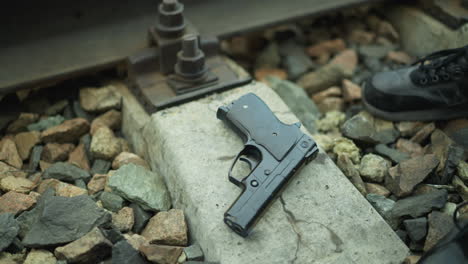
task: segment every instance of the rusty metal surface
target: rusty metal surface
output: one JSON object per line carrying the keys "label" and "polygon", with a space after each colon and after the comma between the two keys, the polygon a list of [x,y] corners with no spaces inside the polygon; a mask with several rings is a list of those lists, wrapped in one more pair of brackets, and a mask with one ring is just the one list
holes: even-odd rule
{"label": "rusty metal surface", "polygon": [[[85,0],[75,1],[44,0],[40,1],[15,1],[0,10],[0,34],[2,38],[0,44],[0,93],[4,93],[18,88],[59,78],[66,78],[98,69],[113,66],[122,61],[129,55],[148,46],[147,29],[154,24],[158,1],[151,0],[125,1],[106,0],[98,1]],[[199,30],[203,34],[215,35],[223,38],[245,31],[252,30],[312,14],[320,13],[347,6],[376,1],[364,0],[298,0],[294,1],[274,0],[265,1],[259,0],[188,0],[182,2],[186,4],[186,15]]]}

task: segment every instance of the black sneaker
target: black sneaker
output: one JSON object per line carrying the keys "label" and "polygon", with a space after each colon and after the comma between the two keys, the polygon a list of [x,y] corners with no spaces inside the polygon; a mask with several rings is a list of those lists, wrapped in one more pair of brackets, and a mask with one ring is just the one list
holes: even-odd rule
{"label": "black sneaker", "polygon": [[460,48],[445,50],[433,53],[418,61],[410,67],[399,70],[379,73],[370,78],[363,87],[363,101],[367,110],[378,117],[394,121],[415,121],[444,120],[464,117],[468,117],[468,46]]}

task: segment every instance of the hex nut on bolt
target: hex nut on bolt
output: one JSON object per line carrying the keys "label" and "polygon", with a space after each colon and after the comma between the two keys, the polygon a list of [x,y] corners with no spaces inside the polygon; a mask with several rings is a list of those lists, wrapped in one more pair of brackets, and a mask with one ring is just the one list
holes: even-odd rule
{"label": "hex nut on bolt", "polygon": [[184,5],[180,3],[176,0],[165,0],[159,5],[158,12],[158,16],[156,25],[156,29],[161,36],[174,38],[181,36],[184,30],[186,25],[183,14]]}
{"label": "hex nut on bolt", "polygon": [[175,70],[176,74],[184,79],[191,80],[199,79],[203,77],[207,70],[205,66],[205,55],[203,51],[199,48],[199,37],[193,34],[188,34],[183,37],[182,42],[182,50],[178,52],[177,57],[177,61],[175,66]]}

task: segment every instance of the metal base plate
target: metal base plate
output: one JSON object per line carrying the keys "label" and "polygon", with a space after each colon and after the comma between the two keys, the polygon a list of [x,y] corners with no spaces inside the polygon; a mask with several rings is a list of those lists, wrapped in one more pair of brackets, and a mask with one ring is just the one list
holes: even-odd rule
{"label": "metal base plate", "polygon": [[251,81],[250,77],[241,76],[233,69],[219,56],[214,56],[206,58],[206,65],[210,72],[218,78],[216,82],[211,82],[207,85],[202,85],[192,87],[193,89],[200,88],[196,90],[180,94],[176,93],[169,83],[170,76],[162,74],[159,70],[158,56],[158,52],[157,48],[149,48],[129,58],[129,80],[132,91],[148,113],[153,113],[162,109],[190,101],[211,93],[224,91],[233,87],[244,85]]}

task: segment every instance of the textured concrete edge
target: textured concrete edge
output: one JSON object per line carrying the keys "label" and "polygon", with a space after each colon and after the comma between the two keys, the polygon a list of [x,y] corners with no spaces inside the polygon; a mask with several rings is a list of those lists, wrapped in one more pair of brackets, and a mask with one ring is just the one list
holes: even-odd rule
{"label": "textured concrete edge", "polygon": [[[209,227],[202,228],[199,222],[204,220],[211,221],[204,218],[195,206],[189,206],[197,203],[193,201],[187,201],[184,199],[192,199],[184,193],[189,193],[188,186],[183,184],[177,184],[178,176],[188,173],[187,171],[181,171],[179,167],[174,165],[174,160],[179,160],[183,162],[177,154],[172,152],[170,146],[168,145],[169,141],[167,137],[172,135],[162,128],[159,118],[165,115],[176,114],[180,112],[180,108],[175,107],[152,116],[151,124],[144,129],[144,136],[153,144],[157,143],[158,147],[148,149],[148,153],[152,164],[159,164],[158,168],[158,172],[165,177],[173,200],[173,204],[184,209],[190,217],[188,220],[191,234],[195,236],[201,241],[209,244],[211,239],[208,233],[220,231],[217,229],[212,229]],[[402,261],[407,253],[407,249],[395,234],[375,210],[368,204],[364,205],[368,201],[363,197],[358,195],[351,200],[355,200],[356,204],[362,204],[367,209],[371,210],[370,214],[366,218],[370,226],[376,225],[372,230],[386,230],[384,235],[377,235],[382,239],[387,239],[396,243],[394,249],[398,248],[400,251],[394,253],[394,257]],[[294,195],[291,196],[291,192],[285,192],[281,203],[276,203],[272,206],[282,206],[284,212],[283,217],[290,218],[295,218],[292,211],[288,207],[286,202],[291,199],[294,201]],[[324,169],[330,169],[337,175],[346,178],[332,161],[323,153],[321,160],[324,160]],[[207,256],[212,259],[217,259],[227,252],[214,252],[209,250],[220,250],[214,245],[202,245]],[[297,121],[297,118],[289,111],[275,112],[281,120],[289,123]],[[210,100],[220,95],[216,94],[188,104],[196,104],[200,101]],[[350,182],[345,181],[346,188],[357,193],[353,186]],[[239,89],[243,89],[247,91],[254,90],[249,88],[255,87],[255,83]],[[329,226],[336,226],[341,224],[337,222]],[[295,227],[293,224],[290,228],[295,232]],[[369,249],[375,253],[377,248]],[[331,230],[331,227],[323,225],[327,229]],[[291,120],[292,115],[296,120]],[[352,204],[350,200],[345,203],[347,203]],[[323,218],[321,222],[327,222]],[[206,228],[212,231],[207,232]],[[383,255],[388,256],[388,252]],[[334,263],[331,257],[330,261]],[[391,249],[383,249],[384,251]]]}
{"label": "textured concrete edge", "polygon": [[382,9],[390,21],[400,33],[401,44],[406,51],[417,56],[423,56],[442,49],[457,48],[468,44],[468,24],[466,24],[457,30],[453,30],[421,10],[416,8],[405,5],[389,6],[385,5]]}

